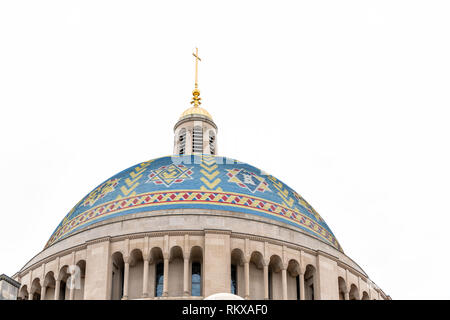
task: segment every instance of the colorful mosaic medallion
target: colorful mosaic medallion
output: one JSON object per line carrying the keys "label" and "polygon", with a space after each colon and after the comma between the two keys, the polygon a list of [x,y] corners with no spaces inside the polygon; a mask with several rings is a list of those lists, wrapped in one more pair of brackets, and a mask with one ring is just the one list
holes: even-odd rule
{"label": "colorful mosaic medallion", "polygon": [[183,165],[177,165],[171,164],[168,166],[163,166],[157,169],[151,171],[151,172],[148,176],[147,184],[151,182],[157,185],[164,185],[167,187],[174,183],[181,183],[187,179],[192,179],[191,175],[193,174],[192,168],[193,167],[189,168]]}
{"label": "colorful mosaic medallion", "polygon": [[257,191],[262,192],[267,191],[271,191],[267,183],[264,178],[257,175],[253,172],[248,171],[244,169],[235,168],[233,169],[225,170],[228,172],[227,175],[229,178],[228,182],[232,182],[235,183],[242,188],[246,189],[254,193]]}

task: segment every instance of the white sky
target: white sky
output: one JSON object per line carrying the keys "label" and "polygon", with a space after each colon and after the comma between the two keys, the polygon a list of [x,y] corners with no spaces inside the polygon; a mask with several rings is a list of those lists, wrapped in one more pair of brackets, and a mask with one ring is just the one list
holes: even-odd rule
{"label": "white sky", "polygon": [[0,273],[12,275],[41,250],[63,216],[89,191],[108,177],[138,162],[172,154],[173,127],[179,115],[189,106],[194,77],[193,48],[198,45],[201,59],[199,80],[203,105],[213,116],[219,128],[219,153],[254,165],[276,176],[300,193],[324,217],[345,250],[385,292],[395,299],[450,298],[450,260],[448,247],[450,159],[449,143],[450,29],[450,3],[446,1],[169,1],[0,1]]}

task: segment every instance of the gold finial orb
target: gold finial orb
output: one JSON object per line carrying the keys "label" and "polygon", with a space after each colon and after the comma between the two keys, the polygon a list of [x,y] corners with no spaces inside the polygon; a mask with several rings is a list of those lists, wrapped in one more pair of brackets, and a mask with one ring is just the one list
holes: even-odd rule
{"label": "gold finial orb", "polygon": [[192,104],[194,104],[194,107],[199,107],[199,106],[201,103],[201,98],[199,97],[200,93],[200,92],[197,88],[195,89],[194,89],[192,93],[193,93],[193,97],[191,103]]}

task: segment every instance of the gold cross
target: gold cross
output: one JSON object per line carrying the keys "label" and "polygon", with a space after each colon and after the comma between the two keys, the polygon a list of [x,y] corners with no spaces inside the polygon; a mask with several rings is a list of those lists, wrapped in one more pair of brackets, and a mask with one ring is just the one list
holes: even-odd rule
{"label": "gold cross", "polygon": [[194,48],[196,49],[196,52],[192,54],[195,58],[195,87],[197,90],[198,86],[198,61],[201,61],[200,57],[198,55],[198,48]]}

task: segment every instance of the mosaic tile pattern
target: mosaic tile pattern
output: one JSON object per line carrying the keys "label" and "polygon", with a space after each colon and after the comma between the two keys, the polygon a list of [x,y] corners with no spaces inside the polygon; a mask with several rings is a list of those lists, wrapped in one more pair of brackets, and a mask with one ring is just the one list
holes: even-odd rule
{"label": "mosaic tile pattern", "polygon": [[191,208],[234,211],[248,213],[269,218],[295,226],[342,251],[341,247],[328,226],[316,211],[296,192],[274,177],[250,165],[229,158],[205,155],[194,156],[168,156],[141,163],[119,173],[99,185],[77,204],[66,216],[53,233],[46,245],[48,247],[74,232],[94,223],[115,217],[138,212],[185,208]]}

